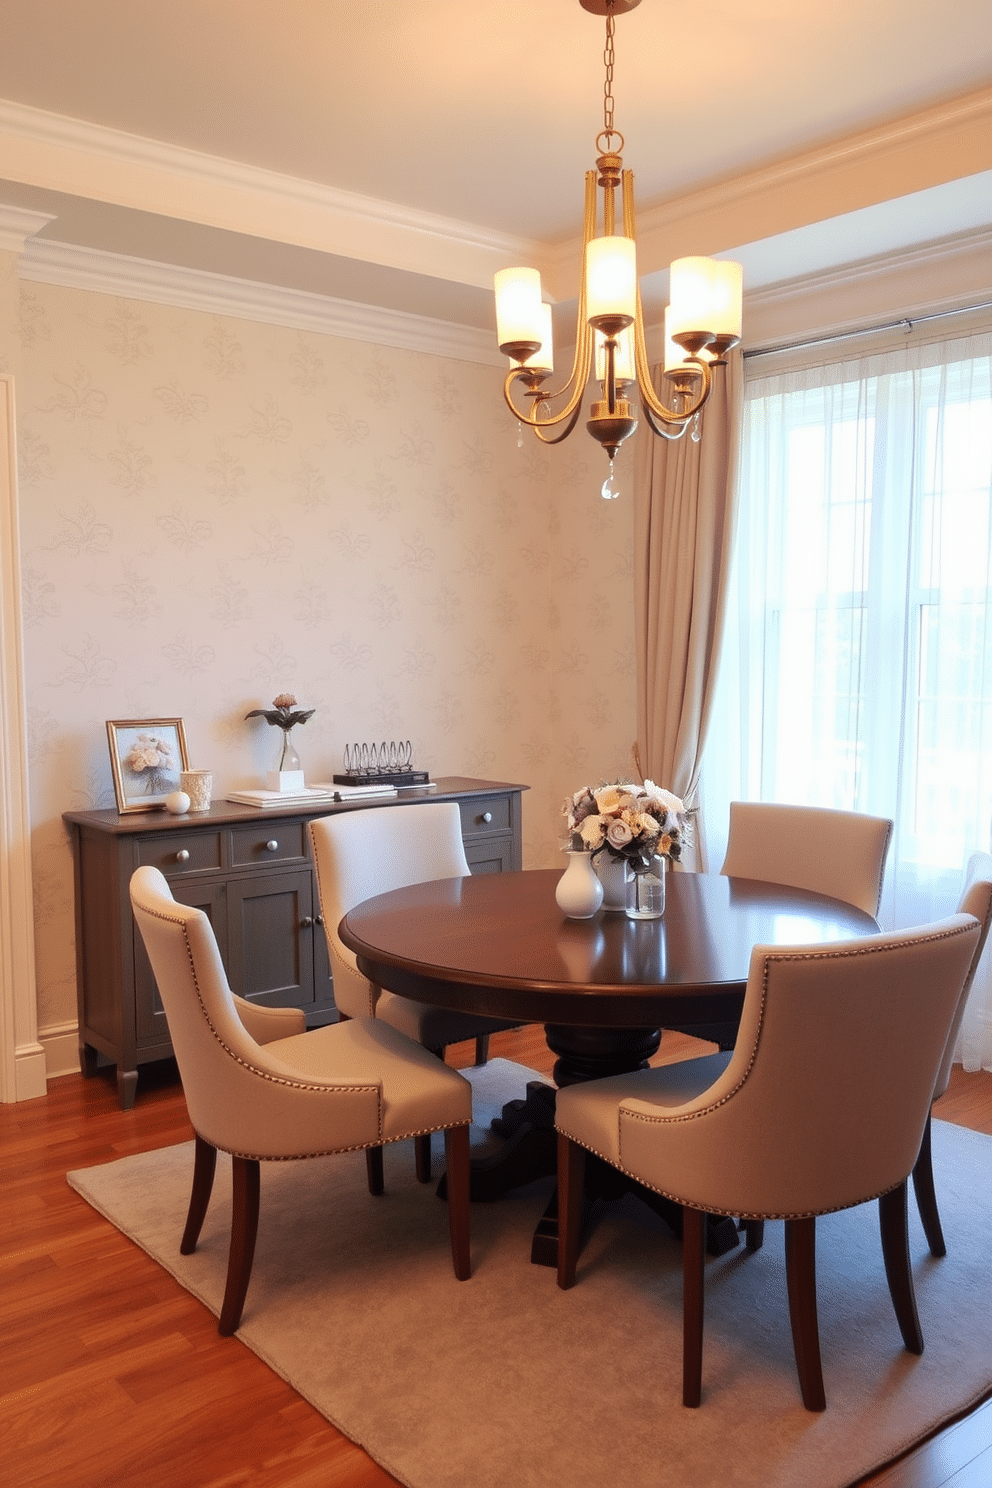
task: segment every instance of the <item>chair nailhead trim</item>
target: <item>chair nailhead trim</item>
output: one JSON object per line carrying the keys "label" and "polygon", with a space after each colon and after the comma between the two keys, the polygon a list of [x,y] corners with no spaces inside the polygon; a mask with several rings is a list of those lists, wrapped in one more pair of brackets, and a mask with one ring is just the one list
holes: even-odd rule
{"label": "chair nailhead trim", "polygon": [[[381,1086],[373,1083],[354,1085],[317,1085],[280,1076],[257,1068],[240,1057],[222,1039],[210,1019],[200,989],[185,918],[142,906],[142,911],[169,924],[181,926],[192,977],[203,1016],[213,1036],[228,1056],[255,1077],[286,1087],[321,1094],[375,1093],[378,1097],[379,1123],[381,1132],[382,1118]],[[333,1148],[311,1153],[299,1154],[300,1158],[324,1155],[343,1151],[360,1150],[442,1130],[471,1125],[471,1118],[442,1128],[431,1126],[388,1138],[381,1136],[377,1142],[344,1148]],[[296,1160],[298,1158],[266,1158],[222,1148],[235,1156],[267,1161]]]}
{"label": "chair nailhead trim", "polygon": [[[822,949],[794,954],[775,954],[766,958],[763,969],[761,998],[757,1025],[748,1063],[737,1084],[717,1101],[686,1115],[668,1116],[628,1110],[623,1113],[628,1121],[654,1125],[677,1125],[691,1122],[719,1108],[739,1092],[752,1070],[760,1040],[766,1009],[769,967],[772,961],[778,964],[798,961],[805,962],[830,958],[843,959],[870,956],[891,950],[891,946],[869,940],[848,949],[838,949],[825,945]],[[623,1162],[623,1125],[620,1120],[621,1106],[618,1110],[618,1146],[621,1160],[615,1165],[645,1187],[679,1203],[685,1202],[679,1195],[646,1182],[631,1171]],[[956,937],[968,931],[970,927],[965,925],[922,938],[913,944],[928,944]],[[803,1212],[746,1216],[753,1218],[804,1218],[837,1210],[825,1209],[809,1213]],[[840,1207],[847,1208],[881,1196],[897,1184]],[[729,1214],[737,1212],[713,1208],[707,1212]],[[591,1151],[597,1151],[577,1138],[570,1138]]]}

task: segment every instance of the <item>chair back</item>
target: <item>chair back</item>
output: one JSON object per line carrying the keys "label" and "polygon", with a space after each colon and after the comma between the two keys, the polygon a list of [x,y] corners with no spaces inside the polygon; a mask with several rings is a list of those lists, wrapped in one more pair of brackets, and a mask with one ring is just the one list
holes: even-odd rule
{"label": "chair back", "polygon": [[173,1049],[179,1067],[193,1128],[215,1145],[229,1149],[229,1140],[215,1140],[215,1136],[230,1137],[225,1117],[223,1093],[231,1094],[232,1071],[255,1064],[259,1047],[239,1018],[211,923],[205,911],[175,901],[164,875],[156,868],[144,866],[136,870],[129,883],[133,915],[146,949],[166,1016]]}
{"label": "chair back", "polygon": [[431,802],[357,809],[311,820],[309,827],[323,921],[331,963],[336,1003],[340,1011],[352,1017],[373,1015],[379,993],[358,970],[356,955],[342,943],[337,931],[342,918],[353,906],[373,896],[413,884],[471,874],[462,839],[460,810],[456,802]]}
{"label": "chair back", "polygon": [[721,873],[807,889],[839,899],[876,916],[879,908],[884,870],[893,827],[892,820],[847,811],[772,803],[736,801],[730,804],[728,848]]}
{"label": "chair back", "polygon": [[970,858],[966,869],[964,885],[958,908],[960,912],[973,915],[979,922],[981,930],[979,939],[952,1022],[938,1074],[934,1092],[934,1100],[944,1094],[948,1086],[955,1048],[969,995],[986,942],[992,917],[992,854],[977,851]]}
{"label": "chair back", "polygon": [[[930,926],[832,944],[754,948],[737,1045],[722,1076],[674,1119],[647,1101],[625,1100],[620,1109],[620,1138],[624,1164],[640,1178],[647,1163],[666,1193],[697,1208],[747,1216],[796,1217],[847,1207],[877,1196],[904,1181],[916,1161],[951,1020],[981,932],[971,915],[958,915]],[[679,1128],[668,1151],[665,1125]]]}

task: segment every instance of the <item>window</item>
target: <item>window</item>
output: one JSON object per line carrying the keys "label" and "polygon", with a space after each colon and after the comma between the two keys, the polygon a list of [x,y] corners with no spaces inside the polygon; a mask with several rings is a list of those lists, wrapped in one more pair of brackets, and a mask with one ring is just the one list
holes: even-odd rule
{"label": "window", "polygon": [[704,809],[711,864],[720,862],[730,798],[777,800],[865,811],[894,818],[896,826],[886,874],[882,923],[908,926],[950,911],[956,903],[963,867],[971,850],[989,847],[992,793],[992,336],[984,334],[822,367],[753,378],[746,386],[737,539],[718,696],[704,763]]}

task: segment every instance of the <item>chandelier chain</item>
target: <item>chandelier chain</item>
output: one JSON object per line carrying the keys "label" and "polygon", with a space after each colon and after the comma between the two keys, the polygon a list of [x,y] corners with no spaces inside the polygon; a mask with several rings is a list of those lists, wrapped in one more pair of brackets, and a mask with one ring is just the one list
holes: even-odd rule
{"label": "chandelier chain", "polygon": [[606,41],[603,60],[605,69],[604,90],[604,134],[608,137],[615,137],[617,132],[614,127],[614,110],[615,102],[612,91],[615,56],[614,42],[615,20],[612,3],[606,15]]}

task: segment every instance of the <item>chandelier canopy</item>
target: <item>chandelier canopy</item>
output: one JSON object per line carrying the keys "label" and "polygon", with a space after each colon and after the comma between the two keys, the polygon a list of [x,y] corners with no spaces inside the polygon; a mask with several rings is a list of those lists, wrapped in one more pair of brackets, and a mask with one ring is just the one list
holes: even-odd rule
{"label": "chandelier canopy", "polygon": [[[698,414],[711,393],[713,368],[725,365],[726,353],[742,339],[742,266],[729,261],[695,257],[676,259],[670,267],[670,302],[665,312],[665,393],[673,400],[670,407],[654,391],[647,357],[636,261],[633,173],[622,168],[623,136],[614,127],[613,71],[615,15],[634,9],[641,0],[578,0],[585,10],[606,17],[604,125],[596,140],[596,170],[586,172],[582,267],[573,366],[568,382],[556,389],[545,386],[554,369],[550,305],[544,302],[538,269],[508,268],[495,274],[497,332],[500,350],[512,360],[503,389],[510,411],[546,444],[562,442],[575,428],[591,373],[599,385],[585,427],[610,456],[610,474],[603,486],[603,497],[614,497],[613,461],[620,446],[638,426],[629,396],[635,385],[644,419],[655,434],[671,439],[681,437],[691,425],[698,441]],[[530,407],[519,407],[512,394],[519,381]],[[602,215],[597,212],[597,191],[602,193]]]}

